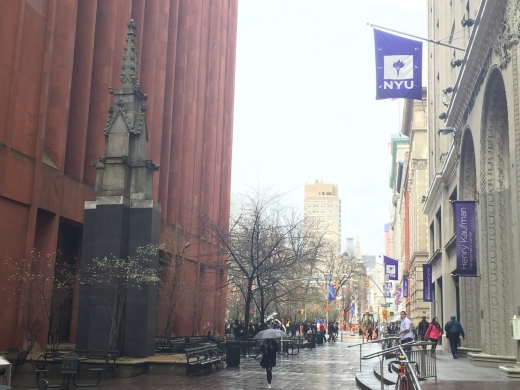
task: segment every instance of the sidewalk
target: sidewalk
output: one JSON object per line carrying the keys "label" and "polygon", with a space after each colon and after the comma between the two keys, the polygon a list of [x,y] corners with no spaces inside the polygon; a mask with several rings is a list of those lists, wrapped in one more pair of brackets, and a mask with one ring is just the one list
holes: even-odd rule
{"label": "sidewalk", "polygon": [[[452,355],[447,351],[443,350],[442,346],[438,346],[436,355],[437,375],[437,382],[433,377],[420,382],[421,388],[424,390],[440,389],[445,390],[505,390],[520,390],[520,381],[510,381],[504,376],[500,374],[498,368],[493,368],[477,367],[473,366],[467,358],[453,359]],[[379,363],[379,359],[373,359],[364,364],[363,371],[369,370]],[[381,389],[379,380],[376,385],[373,381],[370,385],[371,390],[377,390]],[[380,349],[374,345],[370,347],[374,353]],[[393,386],[384,385],[384,389],[393,389]],[[368,348],[364,347],[366,350],[368,355]]]}
{"label": "sidewalk", "polygon": [[[358,389],[355,375],[359,374],[360,366],[359,347],[348,348],[348,346],[360,342],[362,338],[344,335],[343,342],[327,343],[312,349],[303,348],[297,356],[278,356],[276,366],[273,370],[273,389],[304,390],[328,389],[354,390]],[[252,358],[242,358],[240,367],[227,367],[219,372],[214,369],[209,374],[188,377],[181,375],[151,373],[130,378],[103,379],[96,389],[105,390],[163,390],[174,389],[193,390],[210,388],[214,390],[250,390],[267,388],[266,374],[259,364],[259,360]],[[427,390],[439,389],[448,390],[500,390],[520,390],[520,382],[507,382],[506,378],[501,376],[498,369],[473,367],[466,358],[454,360],[446,351],[439,350],[437,361],[438,382],[431,378],[421,382],[422,389]],[[18,373],[12,382],[12,390],[20,390],[35,389],[35,375],[31,373]],[[381,390],[380,382],[375,379],[374,368],[378,362],[377,358],[370,361],[362,361],[362,373],[372,377],[370,390]],[[381,350],[378,343],[365,343],[362,347],[363,356]],[[50,378],[51,385],[61,382],[56,378]],[[384,389],[393,389],[393,386],[384,385]]]}

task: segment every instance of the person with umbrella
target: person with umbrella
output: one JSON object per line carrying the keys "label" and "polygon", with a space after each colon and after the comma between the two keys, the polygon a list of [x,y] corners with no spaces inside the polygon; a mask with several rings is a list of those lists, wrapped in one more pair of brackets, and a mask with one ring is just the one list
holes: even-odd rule
{"label": "person with umbrella", "polygon": [[260,363],[261,367],[265,369],[267,373],[268,389],[271,389],[272,373],[272,369],[276,364],[276,357],[278,350],[278,343],[275,339],[285,337],[288,335],[286,333],[280,330],[272,329],[266,329],[268,330],[261,331],[253,338],[258,339],[263,339],[261,347],[262,357]]}
{"label": "person with umbrella", "polygon": [[276,357],[278,349],[278,344],[276,339],[263,339],[262,346],[261,344],[262,358],[260,363],[263,369],[264,367],[267,373],[268,389],[271,389],[272,373],[272,369],[276,364]]}

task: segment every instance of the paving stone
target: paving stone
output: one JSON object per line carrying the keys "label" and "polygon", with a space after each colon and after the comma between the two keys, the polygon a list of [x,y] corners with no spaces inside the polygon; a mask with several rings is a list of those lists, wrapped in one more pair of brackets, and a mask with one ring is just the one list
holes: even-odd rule
{"label": "paving stone", "polygon": [[[297,356],[278,356],[277,365],[273,370],[273,389],[292,389],[301,390],[332,389],[351,390],[358,389],[355,380],[355,375],[359,370],[359,347],[347,348],[354,342],[327,343],[311,350],[303,348]],[[200,376],[190,376],[162,374],[151,374],[130,378],[103,379],[97,389],[106,390],[140,390],[144,389],[155,390],[175,389],[184,390],[206,389],[223,390],[247,390],[267,388],[266,373],[260,366],[259,361],[253,358],[242,358],[240,367],[227,367],[219,372],[213,368],[211,373]],[[520,390],[520,382],[509,382],[494,368],[473,367],[466,358],[454,360],[447,352],[441,350],[437,352],[438,382],[431,378],[421,383],[422,390],[440,389],[445,390]],[[34,374],[19,374],[12,380],[12,390],[36,389]],[[363,371],[373,372],[377,359],[362,362]],[[378,351],[380,347],[372,343],[363,347],[363,355]],[[58,379],[50,379],[51,383],[56,383]],[[380,389],[379,383],[373,390]]]}

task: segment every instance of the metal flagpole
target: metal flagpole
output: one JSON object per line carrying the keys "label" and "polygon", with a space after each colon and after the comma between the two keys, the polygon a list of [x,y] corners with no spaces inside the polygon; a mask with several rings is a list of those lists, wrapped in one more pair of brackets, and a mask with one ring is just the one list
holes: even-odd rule
{"label": "metal flagpole", "polygon": [[442,42],[424,38],[410,34],[399,31],[384,27],[376,25],[370,23],[366,23],[371,27],[373,27],[393,32],[403,35],[411,37],[425,41],[436,44],[452,48],[457,50],[466,51],[466,49],[465,49],[448,44]]}

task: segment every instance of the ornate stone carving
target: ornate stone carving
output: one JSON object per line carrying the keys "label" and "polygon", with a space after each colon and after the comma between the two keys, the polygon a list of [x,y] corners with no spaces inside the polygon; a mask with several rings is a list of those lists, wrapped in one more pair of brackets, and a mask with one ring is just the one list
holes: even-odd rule
{"label": "ornate stone carving", "polygon": [[496,68],[491,71],[484,99],[484,105],[481,128],[481,164],[480,168],[481,190],[480,204],[481,212],[482,238],[479,242],[482,247],[482,272],[484,320],[484,329],[488,331],[482,333],[484,339],[483,352],[492,354],[503,355],[512,354],[510,343],[506,338],[507,327],[503,319],[508,318],[510,305],[509,296],[510,277],[509,272],[510,251],[509,234],[511,206],[505,192],[508,186],[509,168],[509,160],[507,106],[504,84],[499,70]]}
{"label": "ornate stone carving", "polygon": [[121,58],[123,59],[123,63],[121,67],[124,72],[120,75],[120,79],[123,88],[132,88],[136,87],[139,88],[139,82],[137,76],[138,71],[137,64],[138,61],[137,56],[137,52],[135,34],[136,26],[133,19],[126,25],[129,29],[126,40],[125,51],[125,55]]}
{"label": "ornate stone carving", "polygon": [[490,50],[482,67],[470,97],[466,108],[464,112],[463,119],[462,123],[466,123],[469,115],[473,108],[477,97],[479,93],[481,88],[487,77],[487,75],[491,65],[491,50]]}
{"label": "ornate stone carving", "polygon": [[[466,329],[466,339],[468,347],[481,348],[480,291],[480,278],[460,278],[460,298],[462,303],[461,319]],[[463,144],[461,148],[460,165],[460,178],[459,187],[460,189],[459,198],[465,200],[473,200],[477,198],[477,192],[475,151],[473,139],[470,129],[464,130]],[[480,263],[478,268],[481,269]]]}
{"label": "ornate stone carving", "polygon": [[495,53],[500,57],[500,68],[505,69],[510,61],[511,59],[511,48],[518,44],[520,36],[520,0],[511,0],[508,4],[505,17],[501,24],[498,41],[495,46]]}
{"label": "ornate stone carving", "polygon": [[412,159],[412,168],[415,169],[421,169],[419,170],[427,169],[428,165],[427,163],[427,159]]}
{"label": "ornate stone carving", "polygon": [[[518,57],[517,50],[514,50],[512,56],[513,91],[513,98],[514,102],[513,106],[514,116],[514,129],[515,154],[514,159],[516,174],[516,185],[517,215],[518,215],[516,231],[517,237],[517,242],[520,242],[520,213],[517,211],[520,211],[520,101],[518,75]],[[511,185],[511,190],[514,191],[514,189]],[[514,249],[518,250],[518,247]]]}

